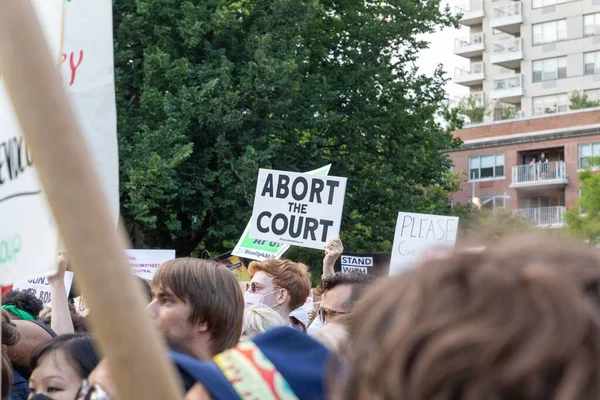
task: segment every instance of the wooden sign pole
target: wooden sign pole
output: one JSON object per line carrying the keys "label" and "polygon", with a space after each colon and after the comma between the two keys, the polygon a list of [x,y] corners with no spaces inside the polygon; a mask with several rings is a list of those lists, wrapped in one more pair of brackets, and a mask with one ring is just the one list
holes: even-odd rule
{"label": "wooden sign pole", "polygon": [[43,189],[47,197],[76,270],[76,275],[91,308],[90,316],[95,337],[103,354],[107,357],[111,374],[121,399],[147,399],[174,400],[183,398],[174,368],[166,358],[167,349],[149,318],[144,307],[142,291],[130,271],[124,252],[124,233],[116,231],[101,185],[74,114],[61,84],[55,61],[51,57],[30,0],[0,1],[0,70],[27,143],[31,151]]}

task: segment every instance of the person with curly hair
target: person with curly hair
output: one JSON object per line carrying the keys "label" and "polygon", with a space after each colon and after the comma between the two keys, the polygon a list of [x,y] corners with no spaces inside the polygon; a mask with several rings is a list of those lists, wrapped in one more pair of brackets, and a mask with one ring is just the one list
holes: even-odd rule
{"label": "person with curly hair", "polygon": [[10,312],[12,319],[29,320],[36,320],[38,316],[44,307],[43,302],[28,291],[11,290],[4,295],[2,301],[2,308]]}

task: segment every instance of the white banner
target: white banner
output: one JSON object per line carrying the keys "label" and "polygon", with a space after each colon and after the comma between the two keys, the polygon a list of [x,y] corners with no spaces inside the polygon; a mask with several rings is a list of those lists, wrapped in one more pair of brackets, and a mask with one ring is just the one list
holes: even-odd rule
{"label": "white banner", "polygon": [[453,248],[455,244],[457,235],[459,218],[457,217],[412,213],[399,212],[398,216],[390,266],[390,275],[396,275],[416,264],[421,260],[421,256],[424,251],[431,249]]}
{"label": "white banner", "polygon": [[[35,165],[26,145],[0,74],[0,221],[2,221],[0,231],[0,285],[5,285],[34,276],[43,276],[53,274],[57,268],[56,260],[58,241],[58,234],[45,198],[42,193],[35,169]],[[61,58],[60,53],[64,0],[34,0],[33,3],[49,47],[58,68]]]}
{"label": "white banner", "polygon": [[136,275],[146,280],[152,280],[155,273],[159,266],[163,263],[170,260],[175,259],[176,255],[175,250],[145,250],[147,249],[139,250],[130,249],[126,251],[126,255],[134,273]]}
{"label": "white banner", "polygon": [[258,239],[275,241],[298,246],[319,249],[324,249],[325,242],[339,235],[347,178],[335,177],[323,177],[314,175],[272,170],[260,169],[258,179],[252,216],[251,237]]}
{"label": "white banner", "polygon": [[[12,290],[29,291],[34,296],[42,301],[45,307],[51,308],[51,292],[48,279],[45,277],[37,277],[14,283]],[[73,281],[74,273],[70,271],[65,271],[64,281],[64,285],[67,296],[69,295]]]}

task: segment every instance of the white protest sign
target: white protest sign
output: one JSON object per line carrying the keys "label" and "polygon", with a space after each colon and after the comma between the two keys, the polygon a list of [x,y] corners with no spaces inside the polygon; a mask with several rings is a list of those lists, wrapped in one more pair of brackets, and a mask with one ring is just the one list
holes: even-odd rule
{"label": "white protest sign", "polygon": [[258,239],[269,240],[317,249],[323,249],[326,242],[330,239],[339,235],[346,185],[346,178],[336,177],[324,177],[314,175],[272,170],[260,169],[259,172],[251,223],[251,237]]}
{"label": "white protest sign", "polygon": [[396,275],[406,269],[418,263],[423,252],[429,249],[438,248],[453,248],[455,244],[458,228],[459,217],[431,215],[427,214],[409,213],[400,212],[398,216],[390,266],[390,275]]}
{"label": "white protest sign", "polygon": [[[0,218],[2,222],[0,230],[0,285],[6,285],[35,276],[53,275],[57,268],[56,255],[57,257],[58,233],[35,171],[35,164],[25,142],[4,85],[0,70]],[[58,67],[60,60],[64,0],[34,0],[33,5],[43,30],[48,45]]]}
{"label": "white protest sign", "polygon": [[85,139],[92,155],[116,224],[119,216],[119,174],[114,71],[112,12],[112,2],[108,0],[84,1],[68,1],[65,5],[65,31],[64,44],[61,57],[61,73],[64,87],[69,96],[71,103],[78,118]]}
{"label": "white protest sign", "polygon": [[176,255],[174,250],[145,250],[147,249],[139,250],[129,249],[125,251],[129,262],[135,275],[146,280],[152,280],[156,271],[161,264],[167,261],[174,259]]}
{"label": "white protest sign", "polygon": [[374,263],[374,259],[372,256],[368,256],[362,257],[357,256],[341,255],[341,272],[361,272],[367,274],[368,272],[367,268],[373,267]]}
{"label": "white protest sign", "polygon": [[[253,239],[250,234],[251,224],[251,220],[247,225],[240,239],[232,252],[232,255],[262,261],[271,258],[278,259],[289,249],[290,245],[286,244],[263,240]],[[332,165],[330,164],[320,168],[306,173],[322,176],[327,176]]]}
{"label": "white protest sign", "polygon": [[[34,296],[42,301],[45,307],[51,308],[51,293],[49,281],[46,277],[38,277],[32,278],[23,281],[15,282],[12,289],[22,291],[29,291]],[[69,295],[73,281],[74,273],[70,271],[65,271],[64,282],[65,292]]]}

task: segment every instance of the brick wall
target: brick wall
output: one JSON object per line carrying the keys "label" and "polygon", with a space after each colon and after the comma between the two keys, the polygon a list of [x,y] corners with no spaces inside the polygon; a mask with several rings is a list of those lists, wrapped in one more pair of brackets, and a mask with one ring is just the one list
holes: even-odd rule
{"label": "brick wall", "polygon": [[470,127],[465,128],[454,132],[454,136],[466,141],[467,140],[516,134],[542,131],[570,127],[600,124],[600,110],[596,109],[592,111],[583,111],[543,117],[500,123],[495,123]]}

